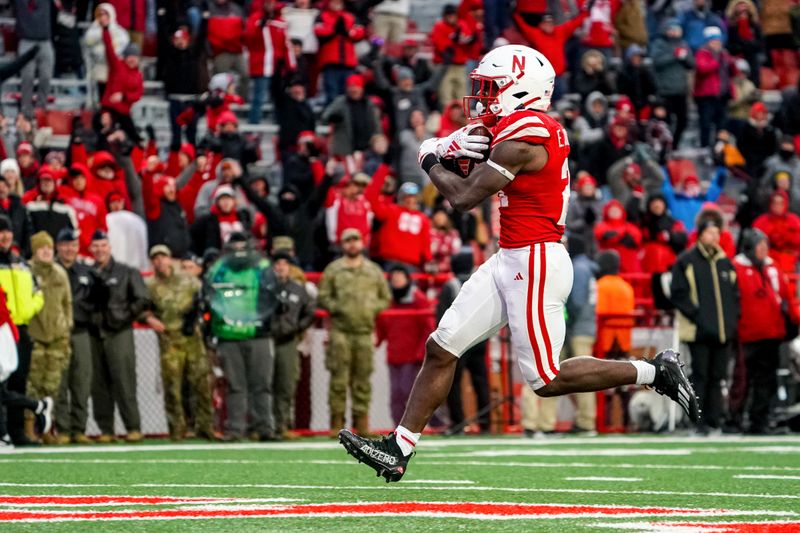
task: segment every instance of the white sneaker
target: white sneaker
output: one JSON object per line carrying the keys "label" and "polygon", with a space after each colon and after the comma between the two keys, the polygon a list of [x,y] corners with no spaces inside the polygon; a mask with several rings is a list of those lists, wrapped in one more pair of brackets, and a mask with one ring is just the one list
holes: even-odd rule
{"label": "white sneaker", "polygon": [[5,434],[7,435],[0,437],[0,454],[13,452],[15,448],[11,440],[9,435]]}

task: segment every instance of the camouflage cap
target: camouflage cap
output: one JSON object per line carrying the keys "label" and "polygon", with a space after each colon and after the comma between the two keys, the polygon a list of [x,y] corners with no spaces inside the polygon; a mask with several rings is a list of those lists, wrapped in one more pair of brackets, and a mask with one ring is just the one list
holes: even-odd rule
{"label": "camouflage cap", "polygon": [[295,246],[294,239],[288,236],[275,236],[272,241],[272,250],[294,250]]}
{"label": "camouflage cap", "polygon": [[163,244],[159,244],[152,247],[149,252],[149,256],[151,259],[158,255],[166,255],[167,257],[171,257],[172,253],[169,247]]}
{"label": "camouflage cap", "polygon": [[348,240],[355,239],[361,240],[362,236],[361,232],[355,228],[348,228],[343,230],[341,237],[341,241],[344,242]]}

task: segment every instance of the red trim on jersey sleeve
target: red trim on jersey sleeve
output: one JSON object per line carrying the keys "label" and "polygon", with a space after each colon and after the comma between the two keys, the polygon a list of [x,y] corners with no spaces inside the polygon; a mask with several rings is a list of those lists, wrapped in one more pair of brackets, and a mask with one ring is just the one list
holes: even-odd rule
{"label": "red trim on jersey sleeve", "polygon": [[506,125],[502,125],[498,128],[499,132],[494,136],[493,145],[509,140],[521,141],[536,144],[541,144],[547,141],[551,136],[550,132],[542,120],[538,117],[534,115],[524,115]]}

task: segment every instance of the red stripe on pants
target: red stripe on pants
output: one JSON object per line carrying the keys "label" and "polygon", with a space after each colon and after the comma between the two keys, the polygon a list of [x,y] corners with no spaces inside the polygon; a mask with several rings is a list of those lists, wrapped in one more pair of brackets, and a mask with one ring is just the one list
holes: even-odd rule
{"label": "red stripe on pants", "polygon": [[547,352],[549,367],[554,376],[558,373],[555,367],[552,347],[546,325],[544,310],[544,294],[546,278],[546,245],[540,244],[540,268],[539,291],[539,298],[538,311],[540,326]]}
{"label": "red stripe on pants", "polygon": [[[536,338],[533,322],[532,302],[534,286],[533,285],[535,276],[534,271],[535,250],[536,244],[530,246],[529,258],[527,302],[526,311],[526,321],[529,338],[534,355],[534,359],[537,371],[541,379],[547,384],[551,381],[545,372],[539,347]],[[539,292],[541,296],[541,289]]]}

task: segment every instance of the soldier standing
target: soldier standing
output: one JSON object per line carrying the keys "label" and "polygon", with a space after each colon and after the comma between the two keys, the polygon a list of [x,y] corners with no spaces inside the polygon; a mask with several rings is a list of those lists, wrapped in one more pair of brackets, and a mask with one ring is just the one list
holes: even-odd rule
{"label": "soldier standing", "polygon": [[71,354],[69,366],[62,380],[57,399],[56,412],[57,444],[75,443],[80,444],[88,444],[94,442],[85,435],[85,431],[88,414],[88,403],[92,381],[92,351],[89,329],[95,307],[97,286],[94,272],[90,266],[78,258],[79,248],[79,234],[71,228],[64,228],[58,233],[56,241],[57,261],[66,270],[71,287],[73,310],[73,327],[70,340]]}
{"label": "soldier standing", "polygon": [[161,372],[165,396],[165,405],[171,440],[183,440],[186,430],[182,393],[184,375],[194,399],[195,411],[195,435],[200,438],[215,440],[209,378],[209,365],[197,318],[198,295],[201,287],[200,280],[176,269],[171,256],[171,250],[165,245],[155,245],[149,253],[155,274],[146,280],[152,306],[145,321],[158,335],[161,358]]}
{"label": "soldier standing", "polygon": [[331,263],[324,271],[320,282],[319,306],[329,311],[331,318],[330,338],[325,365],[330,373],[329,403],[331,419],[331,438],[336,438],[345,421],[345,409],[348,385],[351,389],[353,426],[360,435],[368,435],[368,413],[371,396],[370,378],[373,370],[373,337],[376,315],[389,306],[391,294],[383,273],[379,266],[362,255],[364,245],[360,231],[353,228],[343,230],[341,238],[343,257]]}
{"label": "soldier standing", "polygon": [[275,252],[272,257],[273,267],[277,281],[276,287],[279,304],[271,323],[272,334],[275,344],[275,367],[273,379],[274,409],[276,433],[287,439],[297,438],[295,434],[289,430],[293,403],[295,395],[299,371],[298,338],[313,323],[315,311],[315,301],[308,293],[303,285],[294,280],[291,271],[292,263],[291,256],[285,252]]}
{"label": "soldier standing", "polygon": [[[64,374],[70,362],[70,332],[73,325],[73,316],[72,299],[69,279],[64,269],[54,261],[54,243],[52,238],[47,232],[41,231],[31,236],[31,247],[33,255],[31,263],[31,270],[44,294],[45,304],[41,311],[31,319],[29,330],[33,343],[30,371],[28,377],[28,393],[34,397],[56,397]],[[45,444],[52,444],[57,441],[52,434],[46,433],[41,436]],[[33,414],[29,413],[26,423],[33,427]]]}

